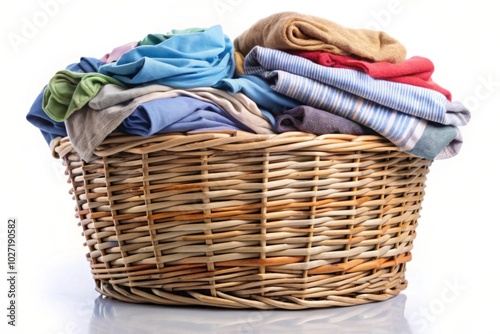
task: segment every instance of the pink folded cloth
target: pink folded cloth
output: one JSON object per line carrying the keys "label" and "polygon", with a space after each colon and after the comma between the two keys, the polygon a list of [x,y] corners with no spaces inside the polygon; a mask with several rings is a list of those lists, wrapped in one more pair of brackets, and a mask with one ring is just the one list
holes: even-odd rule
{"label": "pink folded cloth", "polygon": [[123,54],[133,49],[138,45],[138,41],[131,41],[133,42],[126,43],[126,44],[115,47],[112,51],[104,55],[100,60],[106,63],[109,63],[117,61],[121,56]]}

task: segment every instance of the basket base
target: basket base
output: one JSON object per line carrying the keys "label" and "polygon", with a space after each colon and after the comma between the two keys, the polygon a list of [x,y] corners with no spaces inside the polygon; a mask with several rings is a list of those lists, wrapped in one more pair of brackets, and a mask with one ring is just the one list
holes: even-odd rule
{"label": "basket base", "polygon": [[[129,303],[180,306],[198,306],[231,309],[274,309],[297,310],[320,308],[346,307],[384,301],[394,297],[407,288],[407,281],[404,279],[380,292],[380,283],[375,293],[364,292],[347,294],[337,291],[327,291],[315,298],[307,298],[291,295],[283,295],[279,297],[270,297],[260,294],[245,296],[239,296],[218,291],[214,297],[209,291],[194,291],[174,292],[159,288],[129,287],[101,282],[97,282],[96,291],[103,296]],[[370,290],[369,286],[364,290]]]}

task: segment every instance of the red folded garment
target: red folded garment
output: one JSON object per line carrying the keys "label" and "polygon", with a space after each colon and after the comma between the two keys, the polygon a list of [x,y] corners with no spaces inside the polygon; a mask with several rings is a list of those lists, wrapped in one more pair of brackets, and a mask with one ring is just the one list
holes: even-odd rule
{"label": "red folded garment", "polygon": [[347,68],[362,71],[374,78],[418,86],[435,90],[445,95],[447,99],[451,101],[451,93],[434,82],[431,77],[434,71],[434,64],[428,58],[417,56],[412,57],[400,63],[393,63],[381,61],[379,62],[373,62],[357,59],[350,56],[339,55],[320,51],[298,51],[289,53],[308,59],[316,63],[327,67],[338,68]]}

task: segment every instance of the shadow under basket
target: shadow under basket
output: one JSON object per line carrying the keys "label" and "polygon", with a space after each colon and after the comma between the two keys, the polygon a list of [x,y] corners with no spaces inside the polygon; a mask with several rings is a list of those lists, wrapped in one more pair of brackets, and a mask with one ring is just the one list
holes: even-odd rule
{"label": "shadow under basket", "polygon": [[397,295],[406,288],[405,270],[411,254],[423,198],[426,178],[431,161],[406,154],[380,136],[325,135],[319,136],[298,132],[269,135],[259,135],[241,132],[209,132],[192,134],[170,134],[145,137],[116,135],[108,137],[94,152],[95,158],[85,163],[75,151],[67,137],[53,142],[53,151],[66,165],[84,238],[96,290],[104,296],[132,303],[211,306],[224,308],[301,309],[356,305],[385,300]]}

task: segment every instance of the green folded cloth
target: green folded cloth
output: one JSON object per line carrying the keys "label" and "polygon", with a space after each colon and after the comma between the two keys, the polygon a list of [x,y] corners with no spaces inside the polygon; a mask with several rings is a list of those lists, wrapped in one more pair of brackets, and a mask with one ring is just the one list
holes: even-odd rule
{"label": "green folded cloth", "polygon": [[196,28],[178,29],[172,29],[169,33],[165,34],[149,34],[140,41],[138,42],[138,46],[145,45],[156,45],[169,39],[174,36],[178,35],[196,33],[204,32],[207,29],[203,28],[198,28],[194,27]]}
{"label": "green folded cloth", "polygon": [[76,72],[67,69],[59,71],[53,76],[44,90],[42,102],[42,107],[45,113],[54,121],[59,122],[65,121],[68,117],[76,111],[84,107],[90,100],[96,96],[104,85],[111,83],[124,86],[120,81],[109,76],[98,73],[88,73]]}

